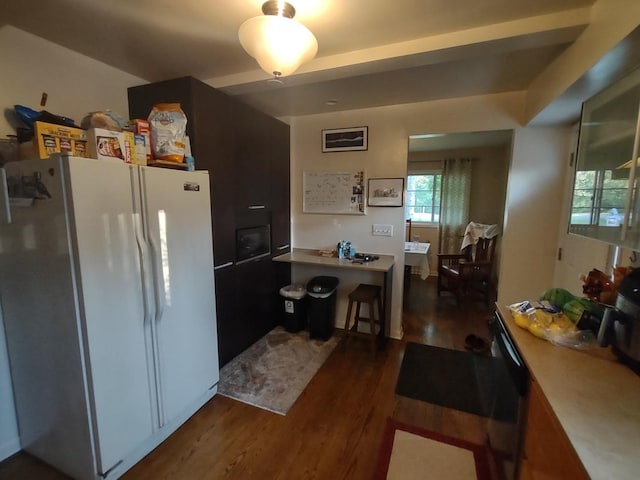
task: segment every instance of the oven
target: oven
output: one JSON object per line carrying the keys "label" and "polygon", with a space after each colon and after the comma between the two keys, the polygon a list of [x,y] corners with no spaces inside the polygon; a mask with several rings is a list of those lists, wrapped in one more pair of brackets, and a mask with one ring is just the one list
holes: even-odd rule
{"label": "oven", "polygon": [[238,264],[270,255],[271,251],[271,245],[270,224],[260,225],[236,229],[236,263]]}
{"label": "oven", "polygon": [[488,423],[488,444],[497,469],[499,480],[514,480],[518,478],[520,460],[522,449],[529,383],[529,373],[520,353],[512,340],[500,314],[496,312],[491,322],[492,338],[491,352],[496,361],[493,376],[494,393],[492,400],[491,412]]}

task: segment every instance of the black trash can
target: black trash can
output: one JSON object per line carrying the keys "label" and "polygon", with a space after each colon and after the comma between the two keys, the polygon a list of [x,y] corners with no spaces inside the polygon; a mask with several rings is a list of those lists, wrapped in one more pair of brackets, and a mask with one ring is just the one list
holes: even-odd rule
{"label": "black trash can", "polygon": [[279,292],[282,297],[283,313],[283,326],[288,332],[295,333],[300,331],[306,328],[306,288],[302,285],[288,285],[281,288]]}
{"label": "black trash can", "polygon": [[334,330],[336,309],[336,289],[339,282],[337,277],[319,276],[312,278],[307,284],[309,329],[310,338],[326,340],[332,336]]}

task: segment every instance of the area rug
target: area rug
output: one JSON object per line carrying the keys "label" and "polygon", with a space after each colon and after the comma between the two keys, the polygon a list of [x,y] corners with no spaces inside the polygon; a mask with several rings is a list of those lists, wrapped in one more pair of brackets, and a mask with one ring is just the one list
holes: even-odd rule
{"label": "area rug", "polygon": [[308,332],[290,333],[281,327],[277,327],[227,364],[221,369],[218,393],[224,396],[280,414],[285,415],[339,342],[338,338],[334,336],[324,342],[320,340],[310,339]]}
{"label": "area rug", "polygon": [[406,347],[396,387],[396,393],[402,396],[477,415],[494,418],[505,421],[515,421],[517,413],[517,405],[502,401],[499,394],[510,381],[504,363],[490,356],[409,342]]}
{"label": "area rug", "polygon": [[443,480],[487,480],[491,479],[487,454],[482,446],[402,423],[389,418],[387,422],[379,453],[374,480]]}

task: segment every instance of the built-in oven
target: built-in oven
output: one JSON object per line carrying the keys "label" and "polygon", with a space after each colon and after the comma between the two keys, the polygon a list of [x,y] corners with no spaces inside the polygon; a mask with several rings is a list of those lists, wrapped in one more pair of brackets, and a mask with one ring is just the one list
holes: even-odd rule
{"label": "built-in oven", "polygon": [[271,237],[269,224],[240,228],[236,229],[236,264],[270,255],[271,251]]}
{"label": "built-in oven", "polygon": [[520,460],[523,442],[529,383],[529,373],[521,355],[511,337],[500,314],[496,312],[491,322],[492,336],[491,354],[496,359],[495,363],[493,383],[494,391],[488,424],[488,442],[500,480],[514,480],[518,478]]}

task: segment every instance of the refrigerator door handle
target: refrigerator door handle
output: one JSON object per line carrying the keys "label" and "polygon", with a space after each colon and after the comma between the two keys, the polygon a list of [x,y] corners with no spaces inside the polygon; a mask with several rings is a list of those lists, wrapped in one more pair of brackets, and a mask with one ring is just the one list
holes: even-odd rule
{"label": "refrigerator door handle", "polygon": [[0,168],[0,224],[12,224],[11,212],[8,189],[6,174],[6,170],[4,168]]}
{"label": "refrigerator door handle", "polygon": [[135,214],[134,218],[135,226],[135,235],[138,248],[141,265],[142,289],[143,294],[144,316],[144,323],[150,322],[152,308],[150,303],[149,284],[149,252],[148,246],[144,239],[143,229],[141,216],[139,214]]}
{"label": "refrigerator door handle", "polygon": [[157,243],[154,238],[150,235],[149,238],[153,258],[154,268],[153,267],[154,276],[156,308],[156,323],[160,321],[163,315],[166,304],[166,294],[164,282],[164,275],[162,261],[162,256]]}

